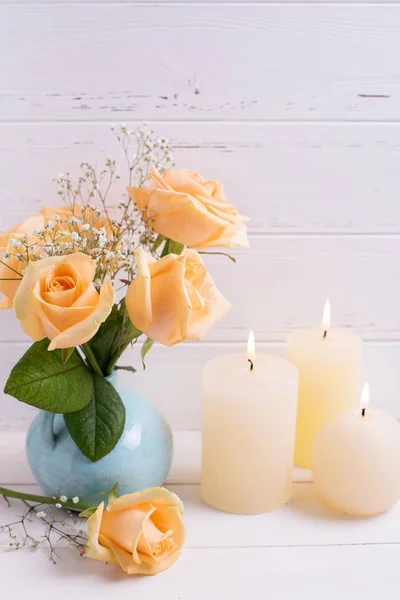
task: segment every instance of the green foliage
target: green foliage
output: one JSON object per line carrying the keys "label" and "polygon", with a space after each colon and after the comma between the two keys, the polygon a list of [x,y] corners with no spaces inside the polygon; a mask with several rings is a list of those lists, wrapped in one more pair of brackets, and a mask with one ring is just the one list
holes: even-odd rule
{"label": "green foliage", "polygon": [[171,253],[179,255],[183,252],[184,246],[184,244],[179,243],[172,240],[170,240],[169,243],[169,253]]}
{"label": "green foliage", "polygon": [[118,486],[118,482],[116,482],[110,491],[108,498],[108,503],[110,503],[114,501],[119,498],[119,495],[117,491]]}
{"label": "green foliage", "polygon": [[115,447],[123,432],[125,421],[125,408],[119,395],[113,386],[105,379],[97,374],[93,374],[94,385],[92,398],[88,405],[80,411],[64,415],[66,425],[72,438],[83,454],[94,462],[99,460],[108,454]]}
{"label": "green foliage", "polygon": [[96,511],[98,507],[96,506],[91,506],[79,514],[78,516],[84,518],[88,518],[93,515]]}
{"label": "green foliage", "polygon": [[14,367],[6,383],[4,392],[27,404],[55,413],[68,413],[81,410],[90,402],[93,391],[92,375],[83,362],[78,352],[74,350],[70,354],[68,362],[64,364],[61,350],[48,351],[49,340],[45,339],[33,344]]}
{"label": "green foliage", "polygon": [[71,356],[74,352],[75,351],[75,347],[70,348],[62,349],[60,350],[61,354],[61,359],[63,364],[65,365],[68,361]]}
{"label": "green foliage", "polygon": [[124,299],[119,305],[114,305],[113,309],[106,321],[101,325],[96,335],[87,343],[92,351],[102,371],[106,375],[110,375],[117,361],[129,344],[138,338],[143,332],[134,327],[127,312]]}
{"label": "green foliage", "polygon": [[120,370],[127,371],[132,373],[136,373],[137,371],[135,368],[129,365],[119,366],[118,364],[115,368],[115,370]]}
{"label": "green foliage", "polygon": [[162,257],[172,253],[175,254],[180,255],[185,247],[184,244],[179,243],[174,241],[170,239],[166,239],[165,244],[162,251],[161,256]]}
{"label": "green foliage", "polygon": [[148,352],[151,348],[154,343],[154,341],[149,338],[147,338],[143,345],[141,349],[141,355],[143,367],[145,369],[146,367],[145,362],[145,358]]}
{"label": "green foliage", "polygon": [[158,235],[154,242],[152,247],[151,248],[151,253],[154,253],[162,244],[162,243],[166,241],[166,238],[160,234],[158,234]]}

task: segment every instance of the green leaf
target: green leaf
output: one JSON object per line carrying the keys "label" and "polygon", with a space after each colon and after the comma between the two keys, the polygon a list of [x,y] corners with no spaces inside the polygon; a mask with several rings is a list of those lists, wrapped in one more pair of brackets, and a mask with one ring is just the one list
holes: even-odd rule
{"label": "green leaf", "polygon": [[91,374],[75,349],[71,354],[67,364],[63,364],[61,350],[48,351],[49,340],[45,339],[32,345],[12,370],[5,387],[4,392],[28,404],[53,413],[67,413],[81,410],[90,402],[93,390],[93,383]]}
{"label": "green leaf", "polygon": [[143,367],[143,369],[146,369],[145,361],[144,360],[148,352],[151,348],[154,343],[154,341],[149,338],[147,338],[143,345],[141,349],[141,355]]}
{"label": "green leaf", "polygon": [[61,354],[61,359],[64,366],[68,361],[75,349],[75,347],[71,348],[63,349],[60,350]]}
{"label": "green leaf", "polygon": [[82,410],[64,415],[65,422],[71,437],[84,455],[94,462],[99,460],[108,454],[115,447],[123,432],[125,421],[125,407],[119,395],[113,386],[105,378],[93,373],[94,390],[92,398],[89,404]]}
{"label": "green leaf", "polygon": [[112,363],[112,368],[128,345],[135,339],[142,335],[141,331],[134,327],[127,312],[125,304],[125,299],[118,305],[114,305],[112,312],[106,320],[100,327],[96,335],[87,343],[92,351],[102,371],[108,375],[108,366]]}
{"label": "green leaf", "polygon": [[113,487],[110,491],[108,498],[108,503],[110,503],[114,501],[119,498],[119,495],[117,491],[118,486],[118,482],[116,482]]}
{"label": "green leaf", "polygon": [[170,240],[169,245],[169,253],[171,253],[179,255],[181,254],[184,248],[184,244],[179,243],[172,240]]}
{"label": "green leaf", "polygon": [[154,242],[152,247],[151,248],[151,253],[154,253],[166,239],[163,235],[159,234],[158,235]]}
{"label": "green leaf", "polygon": [[161,258],[171,253],[179,255],[181,254],[184,248],[184,244],[179,243],[174,241],[170,239],[167,239],[161,254]]}
{"label": "green leaf", "polygon": [[130,366],[119,366],[118,364],[115,368],[115,370],[122,370],[134,373],[138,372],[137,371],[134,367]]}
{"label": "green leaf", "polygon": [[98,507],[96,506],[92,506],[86,509],[77,516],[82,517],[88,518],[93,515],[96,511]]}
{"label": "green leaf", "polygon": [[166,239],[163,249],[161,253],[161,258],[169,254],[170,253],[169,249],[170,241],[169,239]]}

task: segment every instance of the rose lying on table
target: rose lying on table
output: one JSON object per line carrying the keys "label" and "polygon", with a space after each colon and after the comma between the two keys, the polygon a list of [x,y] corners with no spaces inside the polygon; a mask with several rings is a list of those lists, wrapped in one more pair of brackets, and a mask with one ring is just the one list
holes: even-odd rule
{"label": "rose lying on table", "polygon": [[[0,524],[0,533],[8,534],[11,548],[47,546],[50,552],[50,560],[55,564],[54,555],[57,556],[52,536],[56,536],[57,541],[62,539],[68,542],[68,546],[78,548],[83,556],[105,562],[117,564],[129,575],[155,575],[169,568],[179,558],[186,534],[183,518],[183,504],[177,495],[161,487],[156,487],[118,497],[116,484],[109,495],[106,509],[103,502],[97,507],[82,503],[78,497],[69,499],[64,495],[57,497],[48,497],[20,492],[0,487],[0,495],[9,503],[10,497],[22,500],[28,509],[20,519],[9,524]],[[79,517],[89,517],[87,523],[88,534],[87,538],[76,519],[61,521],[51,508],[64,509],[72,516],[71,509],[82,511]],[[47,529],[38,539],[31,535],[30,524],[35,529],[35,522],[31,516],[36,514]],[[21,541],[14,527],[20,525]]]}
{"label": "rose lying on table", "polygon": [[110,503],[104,511],[104,502],[102,502],[88,520],[89,541],[83,551],[84,556],[101,561],[119,564],[122,569],[129,574],[154,575],[169,568],[180,557],[180,551],[185,539],[185,529],[182,518],[183,505],[178,496],[163,488],[151,488],[143,491],[122,496]]}

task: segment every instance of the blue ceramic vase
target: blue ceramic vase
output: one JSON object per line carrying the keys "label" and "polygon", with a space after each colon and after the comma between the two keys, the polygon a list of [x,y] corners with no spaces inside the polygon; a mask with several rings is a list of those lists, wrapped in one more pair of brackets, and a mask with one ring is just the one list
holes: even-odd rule
{"label": "blue ceramic vase", "polygon": [[92,462],[81,453],[69,434],[62,415],[40,411],[31,424],[26,438],[26,449],[28,462],[36,481],[47,494],[53,496],[66,495],[69,499],[76,496],[85,503],[98,504],[117,482],[120,495],[138,491],[150,487],[163,485],[172,463],[173,447],[172,432],[164,417],[154,406],[131,390],[119,388],[115,375],[109,379],[120,395],[126,409],[126,421],[124,431],[116,446],[108,455],[96,462]]}

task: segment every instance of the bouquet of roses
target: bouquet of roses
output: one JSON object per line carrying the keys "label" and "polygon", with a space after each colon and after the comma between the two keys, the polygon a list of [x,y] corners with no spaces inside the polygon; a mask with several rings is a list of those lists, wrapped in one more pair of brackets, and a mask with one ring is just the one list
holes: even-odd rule
{"label": "bouquet of roses", "polygon": [[131,133],[124,126],[114,132],[126,155],[128,171],[127,184],[128,197],[116,204],[113,198],[113,185],[119,179],[114,159],[108,159],[100,172],[88,163],[82,163],[80,177],[74,183],[68,173],[57,178],[63,206],[55,208],[42,207],[41,211],[0,236],[0,291],[3,295],[1,308],[13,308],[23,330],[35,342],[11,371],[4,391],[25,403],[50,412],[63,414],[70,435],[83,454],[93,461],[101,459],[114,448],[124,430],[125,408],[117,391],[106,378],[114,371],[125,349],[142,337],[142,359],[155,341],[170,346],[186,340],[198,340],[229,310],[230,304],[217,289],[200,256],[210,249],[247,245],[245,220],[227,200],[220,182],[206,180],[196,172],[174,169],[167,139],[155,139],[152,131],[143,126]]}

